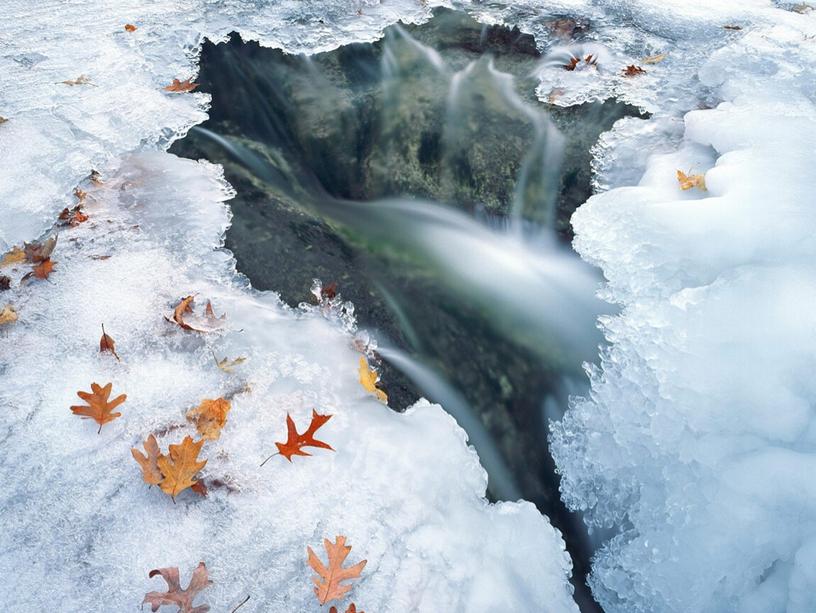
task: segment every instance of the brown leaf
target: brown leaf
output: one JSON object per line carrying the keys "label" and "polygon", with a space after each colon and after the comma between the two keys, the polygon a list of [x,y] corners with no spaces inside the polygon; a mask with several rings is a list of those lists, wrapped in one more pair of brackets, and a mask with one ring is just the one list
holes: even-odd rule
{"label": "brown leaf", "polygon": [[646,73],[646,71],[640,67],[634,64],[626,67],[623,71],[623,76],[630,77],[641,75]]}
{"label": "brown leaf", "polygon": [[321,606],[329,601],[341,598],[351,590],[351,586],[341,582],[358,578],[366,564],[368,560],[363,560],[350,567],[343,568],[343,564],[352,547],[345,545],[346,536],[337,536],[335,543],[331,543],[328,539],[324,539],[323,544],[328,556],[329,564],[327,568],[310,547],[307,547],[308,563],[318,576],[312,578],[315,585],[314,591]]}
{"label": "brown leaf", "polygon": [[178,79],[173,79],[173,82],[169,85],[162,88],[166,91],[176,93],[182,93],[191,92],[198,87],[197,83],[192,82],[192,79],[188,79],[181,81]]}
{"label": "brown leaf", "polygon": [[192,491],[201,496],[205,498],[208,494],[208,490],[203,480],[199,480],[190,487],[191,491]]}
{"label": "brown leaf", "polygon": [[64,208],[59,216],[59,220],[70,227],[75,227],[88,220],[90,218],[81,209],[81,205],[75,205],[72,209]]}
{"label": "brown leaf", "polygon": [[178,607],[177,613],[205,613],[211,609],[207,604],[194,606],[193,601],[201,591],[213,583],[208,578],[208,573],[204,562],[201,562],[193,572],[188,587],[182,591],[180,584],[179,571],[177,567],[150,570],[149,575],[150,579],[159,574],[167,583],[168,590],[164,592],[150,592],[145,595],[142,605],[147,604],[151,605],[151,611],[156,612],[162,605],[174,605]]}
{"label": "brown leaf", "polygon": [[41,262],[39,264],[35,265],[32,271],[33,276],[40,279],[47,279],[49,275],[53,272],[54,264],[50,258],[46,258]]}
{"label": "brown leaf", "polygon": [[205,440],[194,442],[190,436],[186,436],[181,444],[170,444],[169,449],[169,454],[160,456],[156,462],[164,477],[159,485],[164,492],[174,498],[181,492],[197,483],[193,478],[206,464],[206,460],[199,462],[197,456]]}
{"label": "brown leaf", "polygon": [[[194,300],[194,295],[183,297],[178,305],[174,308],[172,319],[165,317],[167,320],[175,323],[184,329],[192,331],[205,333],[214,331],[223,326],[225,315],[223,315],[219,318],[215,316],[211,303],[208,300],[204,315],[196,317],[192,307]],[[189,323],[188,319],[194,323]]]}
{"label": "brown leaf", "polygon": [[124,25],[124,29],[128,32],[133,32],[137,30],[137,26],[129,23]]}
{"label": "brown leaf", "polygon": [[331,300],[337,296],[337,283],[334,281],[321,288],[321,299]]}
{"label": "brown leaf", "polygon": [[7,253],[3,257],[0,261],[0,266],[6,266],[11,265],[22,262],[26,260],[26,252],[19,247],[15,246]]}
{"label": "brown leaf", "polygon": [[226,423],[228,414],[231,408],[231,403],[222,397],[214,400],[208,399],[204,399],[199,406],[189,410],[186,415],[187,419],[195,424],[198,431],[204,439],[215,440],[220,437],[221,430]]}
{"label": "brown leaf", "polygon": [[102,330],[103,334],[100,340],[100,352],[109,352],[113,354],[117,361],[121,361],[115,349],[115,342],[110,336],[105,333],[104,324],[102,324]]}
{"label": "brown leaf", "polygon": [[6,304],[0,311],[0,326],[7,325],[16,322],[18,318],[17,312],[11,304]]}
{"label": "brown leaf", "polygon": [[668,53],[663,53],[661,54],[653,55],[644,57],[641,61],[645,64],[650,65],[659,63],[666,59]]}
{"label": "brown leaf", "polygon": [[723,25],[722,27],[727,30],[738,31],[742,30],[742,27],[738,25]]}
{"label": "brown leaf", "polygon": [[10,277],[4,275],[0,275],[0,291],[5,291],[10,289],[11,280]]}
{"label": "brown leaf", "polygon": [[[275,443],[279,454],[283,456],[291,462],[294,455],[307,456],[312,455],[302,449],[304,447],[313,447],[334,450],[331,446],[324,442],[314,438],[315,432],[327,422],[333,415],[322,415],[313,410],[311,421],[307,430],[301,434],[298,433],[294,422],[289,414],[287,414],[287,441],[283,443]],[[260,465],[263,466],[269,458]]]}
{"label": "brown leaf", "polygon": [[[358,612],[354,603],[351,603],[346,610],[345,613],[366,613],[363,611],[362,610]],[[338,613],[338,609],[334,606],[330,607],[329,613]]]}
{"label": "brown leaf", "polygon": [[24,251],[25,257],[29,262],[38,263],[48,259],[53,251],[57,242],[57,236],[55,235],[40,243],[35,242],[29,243],[24,243]]}
{"label": "brown leaf", "polygon": [[113,409],[125,402],[127,396],[122,394],[111,401],[108,401],[112,388],[112,383],[108,383],[104,388],[95,383],[91,384],[92,393],[78,391],[77,395],[88,404],[86,406],[82,405],[70,407],[73,413],[82,417],[92,419],[99,424],[98,434],[103,425],[122,415],[119,412],[113,413]]}
{"label": "brown leaf", "polygon": [[135,448],[131,448],[132,455],[142,468],[143,476],[143,480],[150,485],[159,485],[164,478],[158,466],[157,462],[159,457],[163,457],[161,453],[155,437],[152,433],[147,439],[143,445],[146,455]]}
{"label": "brown leaf", "polygon": [[4,123],[8,122],[8,119],[2,116],[0,116],[0,125]]}
{"label": "brown leaf", "polygon": [[75,79],[71,80],[65,80],[60,83],[72,86],[86,85],[90,85],[95,86],[91,81],[90,77],[86,75],[81,75]]}
{"label": "brown leaf", "polygon": [[365,357],[360,355],[359,364],[359,380],[362,386],[369,392],[374,394],[382,402],[387,403],[387,396],[385,392],[377,387],[379,376],[376,370],[370,367]]}
{"label": "brown leaf", "polygon": [[707,190],[705,182],[705,178],[703,174],[687,174],[680,170],[677,170],[677,179],[680,185],[680,188],[685,191],[696,187],[703,191]]}

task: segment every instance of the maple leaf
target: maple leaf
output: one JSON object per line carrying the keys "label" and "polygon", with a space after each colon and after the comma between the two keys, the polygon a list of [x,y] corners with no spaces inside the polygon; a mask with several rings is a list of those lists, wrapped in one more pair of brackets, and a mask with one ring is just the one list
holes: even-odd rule
{"label": "maple leaf", "polygon": [[228,414],[231,408],[231,403],[222,397],[214,400],[208,399],[204,399],[199,406],[189,410],[186,415],[187,419],[195,423],[198,432],[206,439],[215,440],[220,437],[221,430],[226,423]]}
{"label": "maple leaf", "polygon": [[387,403],[387,396],[385,392],[377,387],[379,376],[376,370],[372,369],[364,356],[360,356],[359,365],[359,380],[362,386],[369,392],[374,394],[381,402]]}
{"label": "maple leaf", "polygon": [[152,591],[145,595],[142,605],[149,604],[153,612],[157,612],[162,605],[174,605],[178,607],[178,613],[205,613],[211,609],[207,604],[193,606],[193,602],[200,592],[213,583],[208,577],[208,573],[204,562],[201,562],[193,572],[188,587],[182,591],[180,584],[179,571],[178,567],[155,569],[149,572],[150,579],[159,574],[166,582],[169,589],[164,592]]}
{"label": "maple leaf", "polygon": [[18,318],[17,312],[11,304],[6,304],[0,311],[0,326],[7,325],[16,322]]}
{"label": "maple leaf", "polygon": [[10,289],[11,281],[10,277],[4,275],[0,275],[0,291],[5,291]]}
{"label": "maple leaf", "polygon": [[59,83],[65,84],[70,86],[89,85],[95,86],[91,81],[90,77],[86,75],[81,75],[75,79],[71,80],[64,80]]}
{"label": "maple leaf", "polygon": [[623,75],[627,77],[631,77],[646,73],[645,69],[633,64],[626,67],[623,71]]}
{"label": "maple leaf", "polygon": [[680,188],[685,191],[696,187],[703,191],[707,191],[704,175],[702,174],[687,174],[680,170],[677,170],[677,179],[680,185]]}
{"label": "maple leaf", "polygon": [[183,81],[174,78],[171,84],[162,88],[166,91],[176,93],[182,93],[191,92],[197,88],[199,84],[192,82],[192,79],[187,79]]}
{"label": "maple leaf", "polygon": [[194,324],[193,326],[184,319],[189,314],[193,314],[193,310],[192,306],[195,296],[192,295],[182,298],[178,305],[174,308],[172,319],[165,316],[167,320],[175,323],[183,329],[203,333],[214,331],[224,325],[225,314],[220,317],[216,317],[210,301],[208,301],[205,310],[204,317],[192,317]]}
{"label": "maple leaf", "polygon": [[161,453],[155,437],[152,433],[143,444],[146,455],[135,448],[131,448],[132,455],[142,468],[143,476],[143,480],[150,485],[159,485],[164,477],[157,463],[159,457],[164,457]]}
{"label": "maple leaf", "polygon": [[656,54],[658,55],[647,56],[642,59],[642,63],[649,65],[659,63],[666,59],[668,53]]}
{"label": "maple leaf", "polygon": [[129,23],[124,25],[124,27],[125,31],[129,32],[133,32],[137,30],[137,26]]}
{"label": "maple leaf", "polygon": [[194,442],[190,436],[186,436],[181,444],[170,444],[168,455],[160,455],[157,461],[158,466],[164,477],[159,485],[164,492],[173,498],[181,492],[198,482],[192,478],[207,464],[206,460],[199,462],[197,456],[205,440]]}
{"label": "maple leaf", "polygon": [[10,251],[5,254],[0,262],[0,266],[5,266],[20,263],[26,260],[26,252],[22,248],[15,246]]}
{"label": "maple leaf", "polygon": [[301,434],[298,433],[294,422],[287,412],[287,441],[283,443],[274,443],[279,451],[265,459],[261,466],[262,466],[275,455],[279,454],[285,457],[291,462],[294,455],[307,456],[312,455],[302,449],[307,446],[326,449],[333,450],[331,446],[324,442],[314,438],[315,432],[327,422],[333,415],[320,415],[313,409],[311,421],[307,430]]}
{"label": "maple leaf", "polygon": [[213,352],[213,357],[215,361],[218,368],[223,371],[227,373],[233,373],[235,368],[246,361],[247,357],[240,357],[230,360],[226,357],[219,361]]}
{"label": "maple leaf", "polygon": [[366,564],[368,560],[363,560],[350,567],[343,568],[343,564],[352,547],[345,545],[346,536],[337,536],[334,544],[327,539],[323,539],[323,544],[328,556],[329,567],[325,566],[311,548],[307,546],[308,558],[308,563],[318,576],[312,578],[315,585],[314,591],[321,605],[331,600],[341,598],[351,590],[351,586],[341,582],[358,578]]}
{"label": "maple leaf", "polygon": [[73,413],[84,418],[91,418],[99,424],[98,434],[103,425],[122,415],[119,412],[113,413],[113,409],[125,402],[127,396],[122,394],[111,401],[108,401],[112,388],[112,383],[108,383],[104,388],[95,383],[91,384],[92,393],[78,391],[77,395],[87,403],[87,407],[82,405],[70,407]]}
{"label": "maple leaf", "polygon": [[54,249],[57,242],[57,236],[53,236],[41,243],[34,242],[30,243],[24,243],[24,251],[25,259],[33,263],[39,263],[49,258]]}
{"label": "maple leaf", "polygon": [[102,324],[102,330],[103,334],[100,340],[100,352],[110,352],[116,357],[117,361],[121,361],[115,349],[115,342],[110,336],[105,333],[104,324]]}
{"label": "maple leaf", "polygon": [[[346,610],[345,613],[358,613],[355,603],[351,603]],[[338,609],[334,606],[330,607],[329,613],[338,613]],[[365,613],[362,609],[359,613]]]}

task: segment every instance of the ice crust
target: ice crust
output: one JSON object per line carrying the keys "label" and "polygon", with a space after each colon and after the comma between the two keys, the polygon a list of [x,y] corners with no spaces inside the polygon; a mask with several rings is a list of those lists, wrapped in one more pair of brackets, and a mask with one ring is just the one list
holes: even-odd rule
{"label": "ice crust", "polygon": [[[349,561],[369,560],[349,599],[365,611],[577,611],[568,580],[572,567],[561,536],[529,502],[487,503],[486,476],[462,429],[438,406],[421,401],[403,415],[393,412],[364,391],[357,379],[358,357],[346,325],[325,318],[319,309],[290,310],[272,293],[254,291],[236,271],[231,254],[222,248],[231,191],[217,166],[175,158],[163,150],[207,114],[208,95],[169,95],[160,90],[173,79],[195,76],[198,47],[204,36],[220,41],[231,31],[292,52],[325,50],[350,41],[371,40],[396,19],[426,19],[431,8],[415,2],[297,2],[151,2],[137,8],[130,2],[5,2],[0,9],[0,114],[10,120],[0,126],[0,249],[38,238],[75,199],[70,192],[79,184],[87,191],[89,222],[62,232],[53,256],[58,268],[48,281],[17,286],[25,267],[2,270],[15,278],[14,288],[0,297],[18,308],[21,321],[0,331],[0,479],[2,603],[7,611],[135,611],[145,592],[165,587],[146,573],[154,567],[179,566],[184,585],[200,559],[207,563],[214,585],[200,598],[216,611],[229,611],[250,594],[242,611],[286,612],[319,611],[306,561],[306,546],[321,552],[322,539],[344,534],[353,548]],[[221,438],[203,449],[211,492],[206,500],[184,493],[175,501],[144,484],[129,451],[156,430],[162,449],[193,432],[183,413],[204,399],[242,391],[237,395]],[[334,415],[321,432],[337,452],[321,451],[291,464],[279,456],[258,467],[284,437],[287,412],[303,430],[313,409]],[[203,337],[180,330],[163,319],[180,297],[191,293],[213,301],[217,313],[227,312],[227,330]],[[91,382],[113,382],[114,394],[128,393],[122,417],[100,431],[68,410]],[[122,363],[97,351],[102,322],[116,341]],[[249,357],[233,376],[216,369],[211,351],[219,357]],[[81,182],[93,167],[102,173],[102,187]],[[70,86],[59,82],[87,74],[93,85]]]}
{"label": "ice crust", "polygon": [[[626,119],[600,140],[595,166],[600,192],[573,215],[577,250],[606,274],[605,297],[621,306],[621,314],[601,322],[612,347],[603,353],[600,367],[589,368],[592,386],[589,397],[574,399],[563,421],[553,427],[552,440],[565,500],[597,526],[615,526],[619,532],[596,556],[590,585],[608,612],[803,612],[816,610],[815,541],[816,537],[815,438],[813,356],[816,339],[814,248],[816,174],[812,171],[816,125],[814,62],[815,14],[802,14],[764,3],[666,3],[626,2],[635,23],[654,32],[671,32],[680,48],[695,47],[703,60],[692,64],[696,91],[714,105],[682,115],[682,136],[671,152],[654,145],[654,136],[678,120],[674,99],[648,121]],[[679,191],[674,175],[676,169],[705,174],[708,191]],[[744,28],[722,45],[708,25],[737,24]],[[651,150],[638,180],[616,162],[643,162],[642,149]]]}

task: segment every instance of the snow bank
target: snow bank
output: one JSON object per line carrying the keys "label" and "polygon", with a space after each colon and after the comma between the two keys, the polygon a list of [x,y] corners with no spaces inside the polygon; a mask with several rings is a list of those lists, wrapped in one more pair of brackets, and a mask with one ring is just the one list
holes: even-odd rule
{"label": "snow bank", "polygon": [[[604,353],[601,368],[591,368],[591,396],[577,399],[552,435],[565,500],[599,526],[617,526],[621,532],[597,555],[591,584],[606,611],[628,612],[816,611],[816,577],[813,572],[816,531],[816,446],[814,359],[816,340],[814,241],[816,177],[812,169],[816,131],[814,42],[816,18],[754,2],[681,9],[679,3],[627,3],[642,27],[675,32],[680,48],[695,45],[706,52],[706,59],[693,65],[697,89],[720,100],[716,107],[685,114],[683,138],[673,152],[653,151],[637,184],[608,161],[600,164],[605,192],[590,199],[574,216],[575,245],[584,258],[601,266],[608,281],[604,295],[622,306],[622,315],[602,321],[612,348]],[[631,119],[606,140],[612,159],[639,161],[634,154],[653,145],[654,132],[666,129],[672,119],[664,113],[650,131]],[[679,191],[675,169],[705,174],[708,191]],[[705,24],[739,24],[743,29],[724,43],[715,43]]]}
{"label": "snow bank", "polygon": [[[73,188],[95,167],[104,177],[101,187],[86,183],[88,223],[62,231],[53,257],[58,267],[49,280],[17,286],[26,267],[4,268],[15,283],[0,299],[15,304],[21,321],[0,331],[0,421],[2,425],[0,571],[4,577],[3,604],[8,611],[123,611],[137,608],[145,592],[161,587],[146,572],[160,566],[180,566],[183,585],[200,559],[206,561],[214,584],[201,598],[216,611],[228,611],[251,594],[241,611],[318,611],[306,562],[306,545],[319,550],[322,538],[345,534],[353,548],[349,561],[369,560],[351,598],[366,611],[576,611],[567,579],[572,568],[561,537],[529,502],[488,504],[485,499],[486,476],[460,428],[440,407],[421,402],[403,415],[393,413],[364,391],[357,379],[358,356],[348,333],[316,312],[287,310],[274,294],[253,291],[235,271],[231,255],[219,247],[229,220],[229,190],[217,167],[175,158],[162,150],[206,115],[207,95],[165,95],[163,85],[194,75],[197,49],[204,35],[218,40],[234,29],[265,44],[296,51],[325,49],[353,40],[369,40],[398,18],[425,19],[429,9],[414,2],[222,2],[150,3],[137,9],[129,3],[6,2],[0,19],[0,114],[10,120],[0,125],[0,247],[4,251],[47,230],[63,207],[74,205]],[[203,447],[210,493],[205,500],[185,492],[175,501],[144,484],[129,451],[155,431],[162,449],[193,432],[183,414],[203,399],[236,393],[222,438]],[[284,437],[287,412],[303,430],[313,407],[334,417],[320,432],[335,449],[289,463],[279,456],[258,467]],[[205,336],[184,332],[163,319],[180,297],[192,293],[212,300],[217,312],[227,312],[225,331]],[[127,393],[122,416],[101,430],[68,411],[91,382],[113,382],[114,394]],[[122,362],[97,352],[101,322],[116,341]],[[217,370],[211,354],[249,358],[232,376]],[[92,85],[62,84],[87,74]]]}

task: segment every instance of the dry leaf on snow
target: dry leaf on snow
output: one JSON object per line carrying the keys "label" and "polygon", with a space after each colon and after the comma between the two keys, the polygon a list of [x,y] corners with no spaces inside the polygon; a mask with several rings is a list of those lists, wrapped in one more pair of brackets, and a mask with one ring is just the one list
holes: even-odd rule
{"label": "dry leaf on snow", "polygon": [[659,63],[666,59],[668,53],[656,54],[658,55],[647,56],[642,59],[642,63],[645,64],[650,65]]}
{"label": "dry leaf on snow", "polygon": [[376,370],[370,367],[365,357],[360,355],[359,364],[359,380],[362,386],[369,392],[374,394],[381,402],[387,403],[387,396],[385,392],[377,387],[379,376]]}
{"label": "dry leaf on snow", "polygon": [[312,578],[315,585],[314,591],[321,605],[332,600],[341,598],[351,590],[351,585],[341,583],[353,579],[358,579],[368,560],[364,560],[344,569],[343,564],[352,547],[345,545],[346,536],[337,536],[335,543],[331,543],[328,539],[324,539],[323,544],[328,556],[328,567],[324,565],[320,559],[311,548],[307,546],[308,563],[318,576]]}
{"label": "dry leaf on snow", "polygon": [[213,357],[215,361],[218,368],[223,371],[227,373],[233,373],[235,368],[245,362],[247,358],[245,357],[240,357],[230,360],[226,357],[219,361],[213,352]]}
{"label": "dry leaf on snow", "polygon": [[[303,447],[313,447],[334,450],[331,446],[324,442],[314,438],[315,432],[327,422],[333,415],[322,415],[313,410],[310,424],[307,430],[301,434],[298,433],[294,422],[289,414],[287,414],[287,440],[283,443],[275,443],[279,454],[283,456],[291,462],[294,455],[307,456],[312,455],[307,452],[303,451]],[[262,466],[272,457],[278,454],[274,454],[266,459],[261,465]]]}
{"label": "dry leaf on snow", "polygon": [[173,498],[181,492],[197,483],[194,477],[206,464],[206,460],[198,461],[198,454],[205,440],[194,442],[190,436],[186,436],[181,444],[170,444],[168,455],[160,455],[157,461],[158,466],[164,477],[159,485],[164,492]]}
{"label": "dry leaf on snow", "polygon": [[186,415],[188,420],[195,423],[197,430],[204,439],[215,440],[220,437],[221,430],[226,423],[228,414],[231,408],[231,403],[222,397],[214,400],[210,399],[204,399],[199,406],[189,410]]}
{"label": "dry leaf on snow", "polygon": [[144,598],[142,605],[149,604],[153,612],[157,612],[162,605],[174,605],[178,607],[178,613],[207,613],[211,608],[206,604],[194,606],[193,602],[200,592],[213,583],[208,577],[208,573],[204,562],[201,562],[193,572],[188,587],[182,591],[180,584],[179,571],[178,567],[174,567],[150,570],[149,578],[159,575],[167,582],[168,590],[163,592],[156,591],[147,593]]}
{"label": "dry leaf on snow", "polygon": [[81,75],[75,79],[71,80],[65,80],[60,83],[72,86],[86,85],[90,85],[95,86],[91,81],[90,77],[86,75]]}
{"label": "dry leaf on snow", "polygon": [[0,262],[0,266],[6,266],[15,264],[20,263],[26,261],[26,252],[22,248],[15,246],[10,251],[5,254]]}
{"label": "dry leaf on snow", "polygon": [[[366,613],[362,610],[358,612],[355,604],[351,602],[345,612],[346,613]],[[329,613],[338,613],[338,609],[334,606],[330,607]]]}
{"label": "dry leaf on snow", "polygon": [[137,30],[137,26],[132,24],[126,24],[125,23],[124,28],[127,32],[133,32]]}
{"label": "dry leaf on snow", "polygon": [[0,291],[4,291],[9,290],[11,285],[11,281],[10,277],[4,275],[0,275]]}
{"label": "dry leaf on snow", "polygon": [[58,239],[56,235],[55,235],[40,243],[35,242],[29,243],[24,243],[24,251],[25,259],[32,263],[38,263],[50,258]]}
{"label": "dry leaf on snow", "polygon": [[681,189],[685,191],[696,187],[703,191],[706,191],[706,187],[704,174],[687,174],[680,170],[677,170],[677,179]]}
{"label": "dry leaf on snow", "polygon": [[208,300],[203,317],[195,315],[192,306],[194,302],[195,295],[190,295],[181,299],[179,303],[174,309],[172,318],[164,317],[169,321],[176,324],[183,329],[192,331],[205,333],[214,331],[222,327],[225,319],[225,315],[216,318],[211,302]]}
{"label": "dry leaf on snow", "polygon": [[82,205],[79,204],[70,209],[66,207],[59,215],[58,220],[71,227],[75,227],[88,220],[89,216],[82,211]]}
{"label": "dry leaf on snow", "polygon": [[106,334],[104,324],[102,324],[102,336],[100,340],[100,352],[110,352],[116,357],[117,361],[121,361],[115,349],[115,342],[110,336]]}
{"label": "dry leaf on snow", "polygon": [[143,444],[146,454],[144,454],[135,448],[131,449],[132,456],[140,465],[142,469],[144,481],[150,485],[159,485],[164,477],[158,466],[158,458],[162,455],[155,437],[152,433]]}
{"label": "dry leaf on snow", "polygon": [[87,407],[82,405],[70,407],[73,413],[82,417],[92,419],[99,424],[98,434],[103,425],[122,415],[118,412],[114,413],[112,411],[126,400],[127,396],[123,393],[111,401],[108,401],[112,388],[112,383],[108,383],[104,388],[95,383],[91,384],[92,393],[78,391],[77,395],[87,403]]}
{"label": "dry leaf on snow", "polygon": [[198,87],[197,83],[192,82],[192,79],[188,79],[181,81],[178,79],[173,79],[171,84],[162,88],[166,91],[176,93],[182,93],[191,92]]}
{"label": "dry leaf on snow", "polygon": [[10,324],[16,322],[18,319],[17,311],[10,304],[6,304],[0,311],[0,326]]}
{"label": "dry leaf on snow", "polygon": [[630,77],[641,75],[647,73],[644,69],[638,66],[633,64],[626,67],[623,71],[623,76]]}

